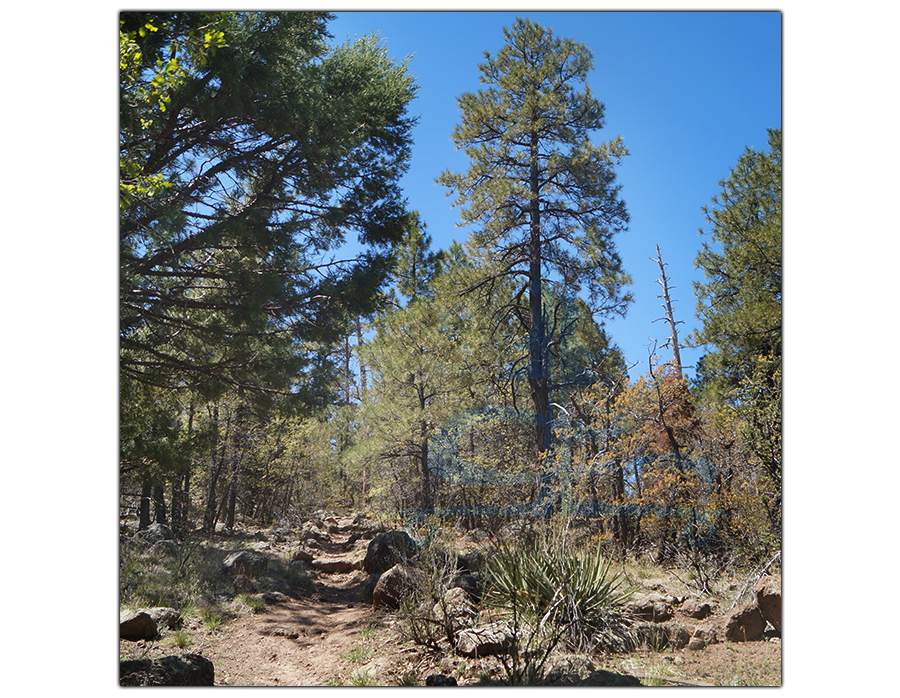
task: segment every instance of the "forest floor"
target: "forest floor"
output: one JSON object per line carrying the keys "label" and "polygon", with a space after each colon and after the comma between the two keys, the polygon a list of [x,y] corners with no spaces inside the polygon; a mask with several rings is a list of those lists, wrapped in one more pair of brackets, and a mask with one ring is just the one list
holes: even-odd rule
{"label": "forest floor", "polygon": [[[152,658],[185,652],[200,654],[214,662],[216,686],[303,686],[424,685],[425,677],[436,672],[454,676],[459,685],[490,684],[504,675],[497,657],[469,660],[414,645],[399,632],[397,618],[360,599],[366,576],[361,570],[343,573],[314,573],[315,591],[307,591],[253,612],[237,613],[212,629],[196,615],[186,618],[178,640],[170,631],[155,642],[120,642],[120,659]],[[777,686],[781,684],[781,637],[752,642],[720,642],[697,651],[687,650],[638,651],[625,654],[609,654],[591,657],[595,668],[638,677],[646,685]],[[655,567],[652,579],[641,580],[645,586],[663,586],[668,593],[679,594],[683,585],[677,576]],[[290,560],[297,543],[273,544],[266,554]],[[326,556],[342,559],[341,546],[337,543]],[[737,586],[727,580],[717,580],[723,589]]]}

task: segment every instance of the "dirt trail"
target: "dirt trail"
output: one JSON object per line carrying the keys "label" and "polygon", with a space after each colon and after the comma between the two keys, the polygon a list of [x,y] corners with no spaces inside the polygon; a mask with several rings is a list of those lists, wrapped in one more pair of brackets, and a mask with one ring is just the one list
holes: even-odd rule
{"label": "dirt trail", "polygon": [[299,686],[323,686],[337,677],[346,678],[348,666],[346,655],[358,643],[360,632],[375,618],[371,606],[358,600],[358,585],[353,583],[354,574],[333,574],[326,584],[319,584],[320,592],[308,599],[292,600],[267,607],[263,613],[245,615],[222,627],[216,634],[193,648],[213,661],[216,667],[216,685],[248,686],[272,685]]}
{"label": "dirt trail", "polygon": [[322,686],[337,680],[346,680],[355,667],[348,658],[348,654],[359,645],[362,631],[377,620],[372,605],[359,600],[364,574],[357,569],[344,572],[327,572],[328,565],[349,566],[360,557],[348,535],[333,530],[328,539],[321,540],[311,563],[316,579],[316,593],[300,599],[290,599],[267,607],[260,613],[244,615],[228,623],[193,648],[214,662],[216,669],[215,685],[248,686],[274,685],[291,686]]}

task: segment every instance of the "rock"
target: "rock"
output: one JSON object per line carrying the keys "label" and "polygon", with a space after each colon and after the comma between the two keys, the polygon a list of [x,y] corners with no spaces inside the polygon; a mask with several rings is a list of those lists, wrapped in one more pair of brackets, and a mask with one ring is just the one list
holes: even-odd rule
{"label": "rock", "polygon": [[489,624],[461,631],[457,637],[457,650],[460,655],[469,658],[475,658],[504,653],[508,650],[515,634],[506,622],[495,622]]}
{"label": "rock", "polygon": [[689,598],[684,601],[680,608],[681,613],[691,618],[698,619],[703,619],[709,616],[712,610],[710,604],[693,598]]}
{"label": "rock", "polygon": [[169,527],[163,524],[154,523],[149,525],[146,529],[139,531],[133,536],[133,540],[149,546],[163,540],[175,541],[175,535]]}
{"label": "rock", "polygon": [[284,603],[288,601],[288,597],[283,593],[276,591],[270,591],[262,594],[261,596],[264,602],[268,605],[272,605],[280,603]]}
{"label": "rock", "polygon": [[337,559],[314,559],[309,563],[311,567],[325,573],[342,573],[351,571],[359,568],[359,562],[346,559],[339,558]]}
{"label": "rock", "polygon": [[370,574],[383,573],[399,563],[404,563],[417,552],[417,546],[414,540],[405,531],[395,530],[376,535],[369,543],[363,565],[363,569]]}
{"label": "rock", "polygon": [[245,550],[228,555],[223,564],[223,574],[244,575],[251,577],[258,576],[265,571],[268,565],[268,559],[262,552]]}
{"label": "rock", "polygon": [[640,680],[632,675],[624,674],[619,674],[604,670],[599,670],[592,672],[587,678],[578,681],[577,686],[595,686],[618,687],[641,686]]}
{"label": "rock", "polygon": [[668,624],[668,645],[672,648],[678,650],[685,648],[691,640],[692,634],[686,627],[677,623]]}
{"label": "rock", "polygon": [[126,610],[120,612],[120,638],[131,641],[146,640],[150,640],[156,638],[158,634],[158,628],[155,620],[145,611]]}
{"label": "rock", "polygon": [[544,681],[549,684],[574,685],[584,677],[586,677],[593,673],[596,669],[595,665],[585,656],[573,655],[567,655],[556,660],[550,670],[546,673]]}
{"label": "rock", "polygon": [[271,531],[272,540],[277,543],[285,542],[291,539],[294,534],[292,530],[288,528],[278,528]]}
{"label": "rock", "polygon": [[447,617],[456,620],[475,617],[477,614],[475,607],[466,591],[460,587],[455,587],[448,590],[444,594],[442,600],[435,604],[433,608],[433,615],[439,619],[443,619],[445,611]]}
{"label": "rock", "polygon": [[782,629],[781,622],[782,613],[781,588],[781,575],[762,577],[754,587],[758,607],[763,618],[770,623],[775,630],[780,633]]}
{"label": "rock", "polygon": [[458,686],[457,682],[454,677],[441,674],[432,674],[425,678],[425,686]]}
{"label": "rock", "polygon": [[726,617],[724,634],[726,640],[734,642],[753,641],[762,638],[765,622],[757,605],[753,602],[736,608],[729,612]]}
{"label": "rock", "polygon": [[234,578],[233,587],[236,594],[253,594],[257,593],[257,589],[249,577],[243,574],[239,574]]}
{"label": "rock", "polygon": [[196,654],[185,654],[178,656],[168,656],[156,659],[129,660],[120,662],[120,685],[125,686],[214,686],[214,666],[210,660]]}
{"label": "rock", "polygon": [[377,607],[382,607],[394,609],[398,608],[403,595],[411,588],[413,581],[412,569],[399,563],[380,575],[372,593],[373,605]]}
{"label": "rock", "polygon": [[664,597],[658,594],[635,594],[629,601],[627,605],[628,611],[634,616],[639,619],[656,623],[665,622],[673,617],[673,608],[666,602]]}
{"label": "rock", "polygon": [[323,530],[312,521],[307,521],[301,528],[301,539],[312,539],[321,542],[327,542],[331,540],[329,533],[327,531]]}
{"label": "rock", "polygon": [[691,650],[700,650],[704,649],[708,646],[717,642],[717,636],[714,628],[706,626],[698,626],[695,630],[687,646]]}
{"label": "rock", "polygon": [[151,608],[141,609],[151,617],[157,625],[157,629],[164,627],[171,630],[180,627],[183,621],[183,617],[176,609],[169,607],[155,607]]}
{"label": "rock", "polygon": [[292,558],[292,561],[298,561],[309,562],[314,559],[314,555],[308,550],[304,547],[301,546],[295,553]]}

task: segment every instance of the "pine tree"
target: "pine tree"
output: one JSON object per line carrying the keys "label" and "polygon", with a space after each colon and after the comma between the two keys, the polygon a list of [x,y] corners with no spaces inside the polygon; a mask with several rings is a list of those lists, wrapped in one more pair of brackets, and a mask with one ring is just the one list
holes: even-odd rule
{"label": "pine tree", "polygon": [[554,313],[544,305],[544,286],[551,275],[571,293],[584,290],[593,313],[624,313],[631,296],[621,291],[628,281],[613,243],[613,235],[626,229],[628,217],[615,177],[615,168],[627,152],[620,138],[595,146],[590,135],[604,125],[604,105],[593,97],[586,78],[594,63],[589,49],[573,40],[555,38],[552,32],[529,20],[517,19],[512,29],[504,29],[505,45],[493,59],[488,52],[479,68],[485,88],[458,98],[463,119],[452,135],[458,148],[464,148],[471,164],[465,174],[443,173],[438,180],[455,194],[463,223],[479,226],[470,241],[470,253],[492,271],[475,287],[496,292],[513,285],[512,295],[504,301],[512,316],[520,319],[529,338],[527,374],[535,418],[535,449],[539,458],[549,448],[550,336],[546,322]]}

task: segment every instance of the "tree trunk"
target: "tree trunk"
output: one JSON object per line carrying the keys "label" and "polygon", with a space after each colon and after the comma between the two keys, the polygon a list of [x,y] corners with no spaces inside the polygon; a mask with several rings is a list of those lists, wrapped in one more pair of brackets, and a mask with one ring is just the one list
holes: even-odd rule
{"label": "tree trunk", "polygon": [[215,425],[216,435],[211,457],[209,479],[207,485],[206,508],[204,516],[203,530],[209,533],[214,532],[217,519],[217,504],[216,491],[217,481],[223,467],[228,437],[226,420],[226,433],[220,450],[218,445],[219,407],[216,403],[213,413],[213,421]]}
{"label": "tree trunk", "polygon": [[546,350],[547,341],[542,298],[542,250],[539,187],[538,148],[538,134],[534,131],[531,135],[530,206],[529,271],[529,362],[528,377],[534,413],[535,454],[540,470],[536,483],[537,504],[542,505],[549,494],[550,475],[544,469],[545,456],[550,447],[549,412],[549,381]]}
{"label": "tree trunk", "polygon": [[152,492],[154,507],[154,519],[156,523],[166,525],[167,523],[167,514],[164,496],[164,489],[163,485],[154,485]]}
{"label": "tree trunk", "polygon": [[139,524],[138,529],[141,530],[148,528],[151,522],[150,511],[150,505],[152,494],[152,485],[149,483],[143,483],[139,507]]}

